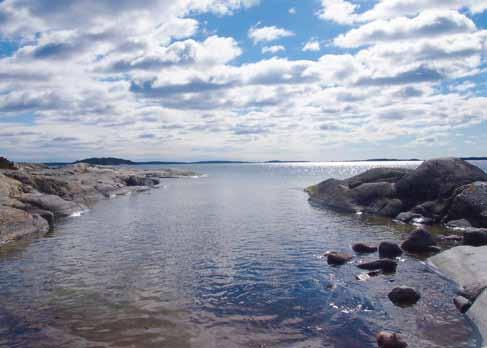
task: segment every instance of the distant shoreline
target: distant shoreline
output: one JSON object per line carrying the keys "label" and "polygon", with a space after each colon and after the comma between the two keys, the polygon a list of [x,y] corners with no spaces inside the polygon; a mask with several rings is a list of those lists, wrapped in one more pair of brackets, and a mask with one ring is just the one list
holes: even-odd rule
{"label": "distant shoreline", "polygon": [[[111,165],[109,166],[118,165],[180,165],[215,164],[269,164],[292,163],[338,163],[342,162],[346,163],[363,162],[418,162],[423,161],[424,160],[415,158],[407,159],[385,158],[376,158],[360,160],[346,160],[324,161],[311,161],[293,160],[285,161],[281,160],[259,161],[234,161],[230,160],[198,161],[134,161],[116,158],[91,158],[73,162],[44,162],[44,164],[51,166],[61,166],[79,163],[84,163],[96,165]],[[461,157],[462,160],[473,161],[487,160],[487,157]]]}

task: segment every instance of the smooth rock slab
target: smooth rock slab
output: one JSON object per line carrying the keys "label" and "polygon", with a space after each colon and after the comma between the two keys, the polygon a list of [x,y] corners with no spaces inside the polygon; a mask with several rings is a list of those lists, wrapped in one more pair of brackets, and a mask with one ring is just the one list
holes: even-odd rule
{"label": "smooth rock slab", "polygon": [[[457,283],[457,284],[466,289],[471,288],[487,287],[487,246],[478,247],[464,246],[458,246],[443,252],[428,259],[430,264],[437,269],[443,274]],[[483,292],[479,295],[470,309],[466,313],[469,317],[477,326],[485,344],[487,344],[487,293],[484,289]]]}

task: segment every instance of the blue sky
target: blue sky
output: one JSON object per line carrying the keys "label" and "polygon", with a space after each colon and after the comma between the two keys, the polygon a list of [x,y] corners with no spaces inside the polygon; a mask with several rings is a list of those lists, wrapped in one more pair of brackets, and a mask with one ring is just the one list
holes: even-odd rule
{"label": "blue sky", "polygon": [[487,103],[487,3],[483,0],[144,0],[137,2],[127,0],[73,1],[51,0],[0,0],[0,154],[22,161],[66,161],[92,156],[117,156],[137,160],[208,160],[212,159],[263,160],[275,159],[330,160],[390,157],[486,156]]}

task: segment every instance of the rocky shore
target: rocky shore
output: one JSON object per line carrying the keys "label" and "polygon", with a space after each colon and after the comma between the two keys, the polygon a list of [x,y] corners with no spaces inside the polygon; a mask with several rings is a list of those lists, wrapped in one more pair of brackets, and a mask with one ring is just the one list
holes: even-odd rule
{"label": "rocky shore", "polygon": [[[460,312],[464,313],[476,324],[483,339],[483,344],[487,346],[487,270],[487,191],[487,174],[479,168],[461,159],[455,158],[442,158],[425,161],[416,170],[397,168],[375,168],[345,180],[329,179],[306,189],[313,204],[346,212],[379,215],[392,218],[399,223],[413,224],[420,226],[399,245],[385,241],[378,247],[361,243],[354,245],[353,250],[358,253],[379,251],[380,259],[369,264],[358,264],[361,269],[374,270],[373,276],[377,275],[376,270],[395,273],[397,265],[395,258],[405,252],[413,255],[430,256],[428,260],[429,265],[446,277],[454,281],[459,287],[458,296],[452,300]],[[408,347],[395,333],[382,333],[377,338],[379,347]],[[415,301],[420,297],[413,289],[398,288],[390,294],[391,301],[395,302],[399,294]],[[433,235],[428,230],[427,225],[441,225],[454,231],[454,235],[447,233],[442,236]],[[353,256],[330,253],[328,263],[337,265],[348,262]]]}
{"label": "rocky shore", "polygon": [[161,178],[175,178],[195,176],[195,173],[168,169],[150,170],[143,170],[126,167],[118,167],[98,166],[81,163],[54,168],[38,164],[14,164],[3,159],[0,169],[0,245],[33,234],[42,234],[48,232],[57,219],[79,214],[85,211],[98,200],[122,195],[126,195],[136,191],[143,191],[158,186]]}

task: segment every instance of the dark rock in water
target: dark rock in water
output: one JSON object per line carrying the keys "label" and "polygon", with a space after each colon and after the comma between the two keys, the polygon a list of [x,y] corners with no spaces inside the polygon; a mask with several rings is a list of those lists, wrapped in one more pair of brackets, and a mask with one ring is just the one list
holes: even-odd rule
{"label": "dark rock in water", "polygon": [[454,198],[448,212],[449,219],[466,219],[475,227],[487,227],[487,182],[475,182],[458,189],[459,193]]}
{"label": "dark rock in water", "polygon": [[403,253],[401,249],[397,244],[390,242],[381,242],[379,246],[379,254],[380,258],[391,258],[391,259],[399,256]]}
{"label": "dark rock in water", "polygon": [[387,273],[393,273],[396,271],[397,267],[397,262],[393,260],[389,259],[381,259],[374,261],[361,263],[357,265],[358,268],[368,270],[381,270]]}
{"label": "dark rock in water", "polygon": [[414,289],[409,287],[397,287],[390,292],[388,296],[391,301],[395,304],[399,306],[410,306],[416,304],[422,296]]}
{"label": "dark rock in water", "polygon": [[487,230],[483,229],[469,229],[465,231],[464,232],[463,238],[464,242],[464,245],[476,246],[480,246],[487,245]]}
{"label": "dark rock in water", "polygon": [[331,252],[327,254],[326,255],[328,264],[333,265],[342,265],[352,260],[354,256],[345,253]]}
{"label": "dark rock in water", "polygon": [[455,220],[449,221],[446,225],[446,227],[451,228],[468,228],[473,226],[471,224],[468,220],[464,219],[458,219],[460,220]]}
{"label": "dark rock in water", "polygon": [[357,243],[353,245],[352,248],[356,253],[373,253],[377,251],[378,249],[377,247],[368,245],[363,243]]}
{"label": "dark rock in water", "polygon": [[443,158],[423,162],[417,169],[412,170],[393,168],[375,168],[345,180],[329,179],[306,189],[310,196],[310,201],[325,206],[348,212],[360,212],[391,217],[407,223],[431,224],[451,220],[465,219],[475,227],[487,226],[487,174],[479,168],[461,159],[455,158]]}
{"label": "dark rock in water", "polygon": [[380,348],[406,348],[408,347],[407,343],[403,341],[403,340],[400,336],[395,333],[385,332],[383,331],[378,333],[376,337],[378,346]]}
{"label": "dark rock in water", "polygon": [[137,176],[133,175],[128,177],[125,181],[127,186],[153,186],[159,184],[159,180],[142,176]]}
{"label": "dark rock in water", "polygon": [[422,229],[418,229],[409,236],[407,240],[402,243],[402,249],[403,249],[409,252],[416,253],[420,253],[425,252],[432,251],[431,247],[437,245],[433,237],[429,232]]}
{"label": "dark rock in water", "polygon": [[462,296],[456,296],[453,301],[457,309],[462,313],[466,313],[471,306],[472,304],[472,302],[468,299]]}

